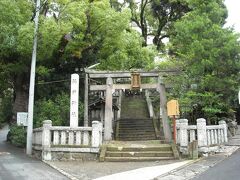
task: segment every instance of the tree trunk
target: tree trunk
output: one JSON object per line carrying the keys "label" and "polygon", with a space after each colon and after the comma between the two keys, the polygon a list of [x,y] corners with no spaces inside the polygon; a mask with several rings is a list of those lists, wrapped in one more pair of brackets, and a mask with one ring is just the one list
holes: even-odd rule
{"label": "tree trunk", "polygon": [[13,86],[14,88],[14,99],[13,108],[12,123],[15,123],[17,120],[17,112],[27,112],[28,110],[28,81],[27,77],[28,77],[26,73],[22,74],[17,74],[15,78]]}

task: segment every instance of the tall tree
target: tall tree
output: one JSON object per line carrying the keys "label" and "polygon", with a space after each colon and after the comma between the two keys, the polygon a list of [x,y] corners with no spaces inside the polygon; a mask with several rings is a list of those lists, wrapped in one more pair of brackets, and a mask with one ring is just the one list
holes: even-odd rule
{"label": "tall tree", "polygon": [[[16,1],[2,0],[0,3],[0,38],[1,42],[0,47],[0,58],[1,72],[0,76],[1,82],[1,87],[8,88],[12,88],[14,91],[14,101],[13,110],[15,115],[17,111],[26,111],[27,107],[27,102],[28,96],[27,85],[29,70],[30,59],[21,56],[17,48],[18,42],[18,36],[19,34],[18,29],[27,22],[30,21],[32,12],[32,5],[29,1],[21,0]],[[13,116],[14,121],[16,118],[16,116]],[[4,89],[1,89],[1,92],[4,92]]]}
{"label": "tall tree", "polygon": [[201,0],[190,0],[189,4],[192,11],[188,13],[180,20],[175,23],[175,33],[170,39],[172,44],[171,51],[173,56],[184,71],[184,80],[179,89],[179,93],[182,94],[182,98],[186,100],[188,104],[195,104],[199,109],[201,116],[203,114],[211,120],[224,116],[229,116],[234,110],[237,99],[237,93],[240,81],[239,75],[240,67],[240,50],[239,35],[232,32],[232,29],[227,28],[223,28],[227,15],[227,11],[222,0],[211,0],[207,1]]}
{"label": "tall tree", "polygon": [[139,28],[142,36],[144,40],[143,42],[143,46],[147,46],[148,38],[153,39],[153,44],[156,45],[157,49],[163,51],[165,50],[164,43],[164,38],[169,38],[173,23],[177,20],[181,18],[184,14],[190,11],[190,9],[187,4],[187,1],[183,0],[129,0],[125,0],[120,3],[116,0],[110,0],[112,6],[119,10],[123,9],[127,6],[131,11],[131,18],[133,25]]}
{"label": "tall tree", "polygon": [[[119,12],[112,8],[108,0],[51,0],[42,2],[40,13],[37,59],[37,82],[52,81],[62,79],[69,79],[71,73],[89,66],[97,62],[101,62],[101,68],[116,69],[142,68],[147,66],[146,59],[149,64],[153,60],[154,52],[148,48],[142,48],[139,35],[133,31],[129,25],[130,17],[130,12],[126,10]],[[0,81],[3,79],[7,81],[5,87],[11,87],[14,91],[13,120],[16,121],[16,112],[23,111],[27,111],[29,74],[33,40],[33,34],[34,2],[22,0],[16,1],[4,0],[0,2],[0,31],[0,38],[3,43],[0,46],[0,64],[3,71],[0,75]],[[49,84],[48,87],[41,86],[37,86],[37,99],[43,95],[48,98],[67,89],[68,84]]]}

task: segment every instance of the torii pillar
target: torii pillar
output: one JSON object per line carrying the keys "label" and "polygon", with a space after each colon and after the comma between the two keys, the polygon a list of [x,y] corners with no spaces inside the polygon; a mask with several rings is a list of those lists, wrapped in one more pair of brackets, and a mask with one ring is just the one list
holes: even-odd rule
{"label": "torii pillar", "polygon": [[106,93],[105,106],[105,110],[104,127],[104,139],[105,141],[109,141],[112,140],[112,131],[113,133],[112,124],[112,120],[113,116],[112,111],[112,94],[113,86],[113,82],[112,78],[108,77],[106,81]]}
{"label": "torii pillar", "polygon": [[164,85],[163,80],[161,76],[159,76],[158,79],[158,90],[160,94],[160,109],[162,112],[162,119],[163,129],[165,141],[169,143],[170,142],[172,142],[172,135],[171,130],[168,119],[167,110],[167,101],[166,94],[165,83]]}

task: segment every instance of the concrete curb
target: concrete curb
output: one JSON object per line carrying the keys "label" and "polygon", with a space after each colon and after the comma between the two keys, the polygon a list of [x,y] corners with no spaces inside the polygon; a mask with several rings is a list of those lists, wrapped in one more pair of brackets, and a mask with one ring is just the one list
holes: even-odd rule
{"label": "concrete curb", "polygon": [[49,163],[48,161],[42,160],[42,162],[43,162],[49,166],[56,170],[60,173],[62,174],[71,180],[79,180],[79,179],[70,174],[59,168]]}

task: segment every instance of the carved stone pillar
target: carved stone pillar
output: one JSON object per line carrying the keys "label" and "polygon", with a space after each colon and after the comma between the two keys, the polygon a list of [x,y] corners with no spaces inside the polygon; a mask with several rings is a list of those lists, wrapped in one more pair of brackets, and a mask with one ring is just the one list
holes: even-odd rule
{"label": "carved stone pillar", "polygon": [[188,145],[188,132],[187,134],[188,120],[186,119],[180,119],[179,122],[180,131],[179,133],[180,137],[179,138],[180,142],[180,146],[183,147],[187,147]]}
{"label": "carved stone pillar", "polygon": [[78,107],[79,91],[79,75],[77,74],[72,74],[71,77],[71,92],[70,109],[70,127],[78,127]]}
{"label": "carved stone pillar", "polygon": [[88,110],[88,75],[86,72],[85,77],[85,83],[84,98],[84,126],[87,127],[89,123]]}

